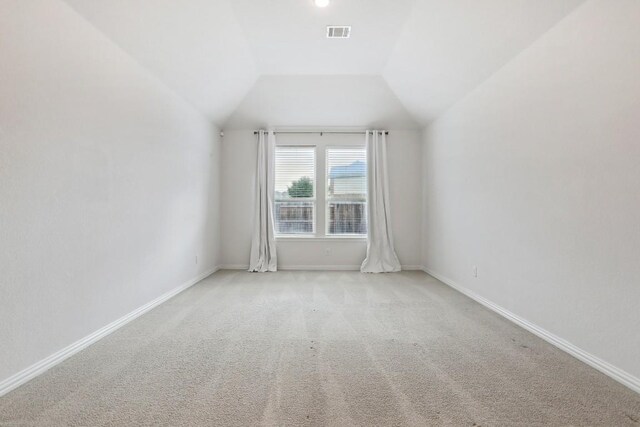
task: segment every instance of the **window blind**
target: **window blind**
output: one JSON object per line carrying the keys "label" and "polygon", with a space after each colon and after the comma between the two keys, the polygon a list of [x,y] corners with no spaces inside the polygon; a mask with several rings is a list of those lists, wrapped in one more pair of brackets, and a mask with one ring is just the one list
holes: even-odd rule
{"label": "window blind", "polygon": [[275,150],[275,182],[274,213],[276,233],[281,235],[310,234],[315,233],[315,217],[316,197],[315,174],[316,153],[315,147],[289,146],[277,146]]}
{"label": "window blind", "polygon": [[326,231],[327,235],[363,235],[367,233],[367,157],[365,148],[342,147],[340,148],[328,148],[326,154],[326,176],[327,180],[326,205],[327,212]]}

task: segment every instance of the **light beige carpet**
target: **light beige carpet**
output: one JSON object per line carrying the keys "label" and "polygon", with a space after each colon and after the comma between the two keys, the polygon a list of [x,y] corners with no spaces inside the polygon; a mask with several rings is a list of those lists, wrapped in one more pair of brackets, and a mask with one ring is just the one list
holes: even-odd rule
{"label": "light beige carpet", "polygon": [[165,426],[232,425],[247,426],[350,425],[373,426],[412,425],[509,426],[567,425],[596,426],[640,425],[640,396],[421,272],[384,275],[365,275],[355,272],[284,272],[265,274],[223,271],[207,279],[20,388],[0,399],[0,425]]}

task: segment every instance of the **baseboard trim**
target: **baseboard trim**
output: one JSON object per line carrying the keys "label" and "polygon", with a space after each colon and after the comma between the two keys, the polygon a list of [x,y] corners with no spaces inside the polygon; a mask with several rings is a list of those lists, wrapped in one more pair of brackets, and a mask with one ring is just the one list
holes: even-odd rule
{"label": "baseboard trim", "polygon": [[282,271],[346,271],[360,271],[360,265],[282,265],[277,268]]}
{"label": "baseboard trim", "polygon": [[222,265],[220,266],[220,270],[248,270],[249,266],[248,264],[244,265],[245,264],[225,264],[227,265]]}
{"label": "baseboard trim", "polygon": [[423,267],[420,265],[402,265],[401,268],[405,271],[423,271]]}
{"label": "baseboard trim", "polygon": [[217,267],[203,273],[131,312],[85,337],[38,362],[4,380],[0,382],[0,396],[4,395],[50,369],[51,368],[103,338],[152,309],[187,289],[219,270],[221,268]]}
{"label": "baseboard trim", "polygon": [[634,391],[640,394],[640,379],[585,351],[564,339],[557,336],[546,330],[500,306],[464,287],[456,283],[452,280],[429,269],[423,266],[422,270],[426,273],[491,310],[546,341],[581,361],[592,367]]}
{"label": "baseboard trim", "polygon": [[[277,270],[286,271],[359,271],[361,266],[360,264],[356,265],[279,265]],[[220,266],[220,270],[248,270],[249,266],[240,264],[229,264]],[[423,270],[423,266],[413,265],[402,265],[402,270],[410,271]]]}
{"label": "baseboard trim", "polygon": [[[278,268],[279,271],[301,271],[305,270],[310,271],[356,271],[360,270],[360,265],[279,265]],[[222,265],[220,270],[248,270],[249,266],[248,265],[234,264],[230,264],[228,265]]]}

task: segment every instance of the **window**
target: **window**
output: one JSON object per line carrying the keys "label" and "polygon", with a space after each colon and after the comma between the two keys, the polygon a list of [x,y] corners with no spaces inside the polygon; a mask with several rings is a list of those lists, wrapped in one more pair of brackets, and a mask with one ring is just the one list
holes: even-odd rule
{"label": "window", "polygon": [[326,231],[327,235],[363,235],[367,233],[367,161],[365,148],[353,147],[344,147],[340,148],[327,148],[326,153],[327,176],[326,199]]}
{"label": "window", "polygon": [[[279,238],[294,237],[364,238],[367,232],[367,154],[364,146],[355,142],[337,146],[328,145],[325,138],[317,137],[312,145],[297,145],[299,140],[293,140],[291,144],[277,145],[275,149],[275,174],[274,213],[276,234]],[[319,201],[321,207],[319,212],[315,205]],[[320,170],[316,169],[319,163]]]}
{"label": "window", "polygon": [[283,235],[302,235],[315,233],[315,211],[316,201],[315,174],[316,152],[315,147],[291,146],[277,146],[275,150],[275,183],[274,212],[276,234]]}

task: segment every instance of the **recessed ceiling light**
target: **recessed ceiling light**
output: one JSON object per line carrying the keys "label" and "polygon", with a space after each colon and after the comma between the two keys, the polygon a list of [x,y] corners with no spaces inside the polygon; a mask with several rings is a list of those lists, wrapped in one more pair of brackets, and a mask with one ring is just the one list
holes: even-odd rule
{"label": "recessed ceiling light", "polygon": [[323,8],[328,6],[330,2],[330,0],[314,0],[315,5],[320,8]]}

